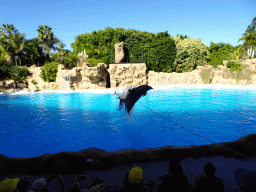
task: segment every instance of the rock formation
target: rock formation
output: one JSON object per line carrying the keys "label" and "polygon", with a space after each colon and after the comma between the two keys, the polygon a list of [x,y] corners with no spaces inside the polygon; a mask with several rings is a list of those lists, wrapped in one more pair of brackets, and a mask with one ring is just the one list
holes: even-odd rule
{"label": "rock formation", "polygon": [[115,88],[116,87],[116,83],[115,80],[117,79],[119,82],[119,87],[125,87],[134,86],[147,85],[147,76],[146,71],[147,73],[147,68],[146,64],[142,63],[137,63],[139,64],[134,63],[136,64],[110,64],[108,69],[110,76],[110,82],[111,88]]}
{"label": "rock formation", "polygon": [[[82,67],[76,67],[71,70],[66,70],[63,64],[58,65],[58,70],[55,82],[49,82],[51,83],[44,82],[40,76],[41,71],[41,67],[36,67],[36,64],[31,66],[26,68],[31,72],[30,73],[26,80],[28,83],[28,90],[31,91],[55,90],[70,90],[70,89],[74,90],[95,89],[99,89],[106,88],[108,72],[106,68],[108,66],[103,63],[99,63],[96,67],[89,67],[85,62]],[[6,88],[3,87],[3,82],[1,82],[0,87],[0,91],[14,91],[13,86],[13,80],[6,81]],[[19,83],[18,87],[21,87],[17,91],[25,89],[25,84]],[[34,82],[36,83],[32,83],[32,79]]]}
{"label": "rock formation", "polygon": [[[175,85],[208,84],[239,85],[250,85],[256,84],[256,74],[255,76],[256,68],[256,59],[249,59],[240,61],[245,69],[241,71],[235,71],[231,72],[230,69],[226,67],[227,61],[223,61],[224,66],[220,65],[216,68],[209,65],[199,66],[191,72],[181,73],[166,73],[160,72],[160,73],[152,71],[147,72],[147,67],[145,63],[123,64],[110,64],[108,69],[104,63],[99,63],[97,67],[91,67],[85,62],[82,67],[76,67],[71,70],[66,70],[63,64],[59,65],[56,81],[48,83],[43,81],[40,76],[41,68],[34,65],[26,68],[30,71],[30,74],[26,80],[28,83],[28,89],[25,89],[25,84],[19,83],[17,91],[22,90],[40,91],[45,90],[70,90],[70,86],[73,90],[96,89],[102,89],[106,88],[109,74],[110,76],[110,88],[116,88],[116,80],[119,80],[119,88],[124,87],[146,85],[152,86]],[[7,80],[5,86],[0,81],[0,91],[14,91],[14,85],[13,80]],[[31,83],[34,79],[35,84]],[[66,80],[70,77],[70,81]]]}
{"label": "rock formation", "polygon": [[117,44],[115,44],[115,63],[120,63],[124,60],[125,56],[124,49],[124,45],[122,41],[121,43]]}

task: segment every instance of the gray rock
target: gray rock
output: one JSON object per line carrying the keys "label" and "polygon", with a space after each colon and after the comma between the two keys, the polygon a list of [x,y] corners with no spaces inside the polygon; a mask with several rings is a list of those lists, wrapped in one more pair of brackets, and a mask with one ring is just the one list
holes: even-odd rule
{"label": "gray rock", "polygon": [[118,44],[115,44],[115,63],[121,63],[124,59],[125,58],[124,47],[123,42],[122,42]]}

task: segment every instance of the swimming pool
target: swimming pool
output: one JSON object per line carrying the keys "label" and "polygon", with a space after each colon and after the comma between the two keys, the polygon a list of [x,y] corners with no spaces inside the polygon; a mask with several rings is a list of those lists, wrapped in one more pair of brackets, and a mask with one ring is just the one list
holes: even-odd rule
{"label": "swimming pool", "polygon": [[124,109],[118,111],[119,101],[117,98],[121,93],[112,96],[113,90],[104,94],[104,90],[96,92],[43,92],[33,93],[25,92],[18,94],[0,95],[0,120],[1,124],[0,145],[0,154],[10,157],[16,157],[25,158],[38,156],[47,153],[56,153],[64,151],[78,151],[93,147],[103,149],[110,152],[118,150],[131,148],[136,149],[155,148],[165,146],[180,146],[199,145],[233,141],[245,136],[256,132],[256,90],[253,88],[231,88],[227,86],[220,87],[172,86],[167,89],[155,89],[151,90],[135,104],[130,116],[124,112]]}

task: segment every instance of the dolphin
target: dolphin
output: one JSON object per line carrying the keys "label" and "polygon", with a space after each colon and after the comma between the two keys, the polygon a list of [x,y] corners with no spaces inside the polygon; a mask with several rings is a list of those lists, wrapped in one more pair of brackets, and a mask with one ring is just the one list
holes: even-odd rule
{"label": "dolphin", "polygon": [[127,88],[123,91],[123,93],[117,98],[120,99],[119,109],[121,109],[123,107],[125,99],[126,99],[129,93],[129,92],[132,88],[132,86],[131,86]]}
{"label": "dolphin", "polygon": [[145,96],[148,90],[153,89],[153,88],[147,85],[142,85],[138,87],[135,87],[131,88],[131,86],[125,89],[121,96],[120,96],[117,98],[121,100],[120,101],[119,110],[123,105],[125,102],[125,106],[126,110],[128,113],[129,114],[131,110],[135,104],[141,97],[142,95]]}

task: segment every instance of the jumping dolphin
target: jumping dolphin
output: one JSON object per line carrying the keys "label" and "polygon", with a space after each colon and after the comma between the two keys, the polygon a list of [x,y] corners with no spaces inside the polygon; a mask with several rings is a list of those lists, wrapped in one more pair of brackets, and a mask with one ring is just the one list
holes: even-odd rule
{"label": "jumping dolphin", "polygon": [[132,88],[132,86],[131,86],[127,88],[126,88],[122,94],[117,98],[120,99],[119,109],[121,109],[123,107],[125,100],[127,97],[129,93],[129,92]]}
{"label": "jumping dolphin", "polygon": [[120,101],[119,110],[123,105],[125,102],[125,106],[126,110],[130,116],[130,114],[129,113],[135,104],[140,98],[142,95],[145,96],[148,90],[153,89],[153,88],[147,85],[142,85],[138,87],[135,87],[131,88],[131,86],[125,89],[121,96],[120,96],[117,98],[121,100]]}

